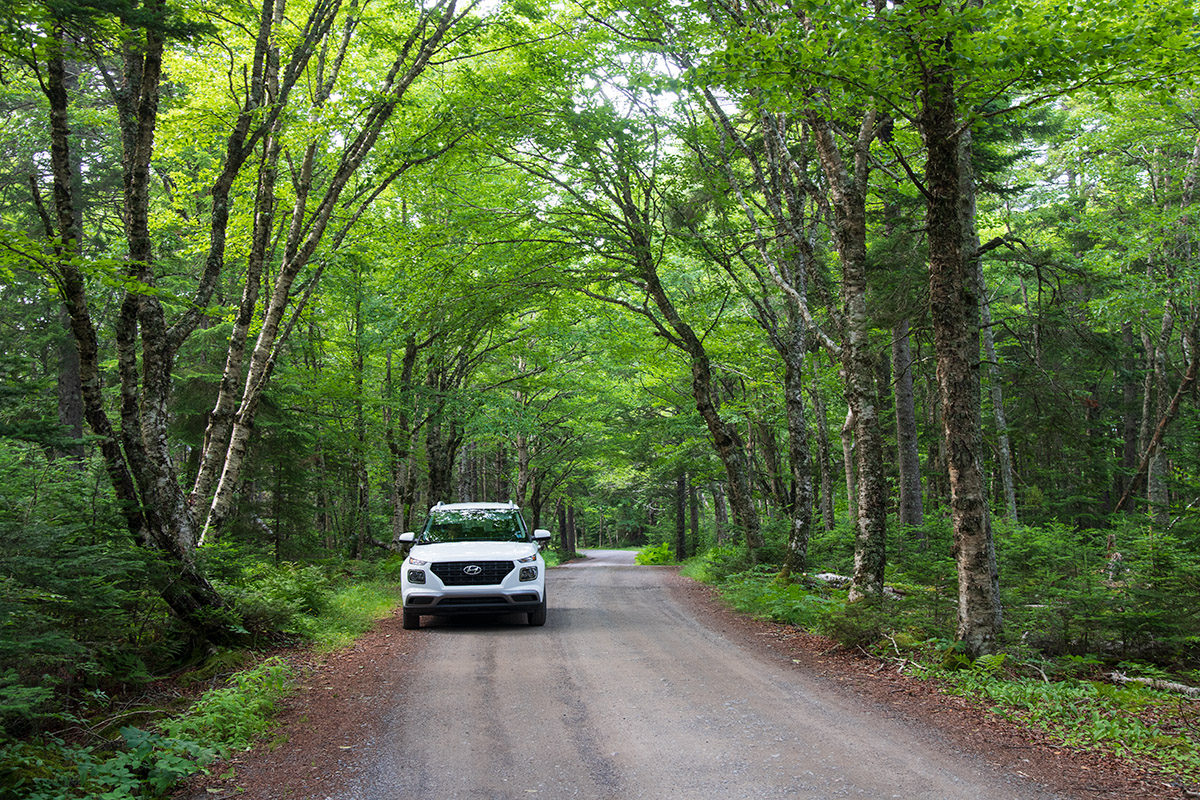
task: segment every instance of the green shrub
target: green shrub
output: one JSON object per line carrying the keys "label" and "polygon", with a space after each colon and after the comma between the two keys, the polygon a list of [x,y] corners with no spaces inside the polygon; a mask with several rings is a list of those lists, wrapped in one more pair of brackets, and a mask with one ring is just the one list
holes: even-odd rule
{"label": "green shrub", "polygon": [[29,800],[70,800],[74,798],[89,798],[97,800],[130,800],[162,797],[180,780],[203,769],[217,757],[217,751],[192,741],[172,738],[130,727],[121,728],[122,743],[115,751],[66,745],[57,739],[34,743],[10,742],[0,744],[0,797],[19,797]]}
{"label": "green shrub", "polygon": [[737,610],[776,621],[795,625],[810,631],[825,632],[828,628],[828,617],[844,604],[844,596],[836,593],[810,590],[799,584],[780,580],[778,570],[773,566],[761,565],[750,570],[729,576],[718,586],[722,596]]}
{"label": "green shrub", "polygon": [[646,547],[639,551],[635,557],[635,562],[640,565],[664,565],[677,563],[668,543],[663,543],[658,545]]}
{"label": "green shrub", "polygon": [[1097,749],[1156,762],[1165,770],[1192,781],[1200,780],[1200,740],[1193,730],[1168,731],[1155,724],[1156,710],[1175,707],[1180,699],[1167,693],[1141,687],[1120,687],[1104,683],[1069,679],[1054,681],[1006,676],[1000,668],[1004,661],[1004,654],[977,659],[971,668],[952,671],[936,670],[926,673],[942,680],[956,693],[981,699],[991,704],[993,712],[1006,719],[1014,719],[1048,732],[1067,746]]}
{"label": "green shrub", "polygon": [[223,751],[246,748],[272,724],[276,704],[291,688],[292,668],[280,659],[271,657],[252,669],[235,674],[232,685],[208,691],[182,716],[162,723],[161,728],[169,737],[202,741]]}
{"label": "green shrub", "polygon": [[839,608],[832,609],[820,619],[824,627],[822,631],[846,647],[857,647],[868,648],[877,644],[887,636],[895,626],[896,612],[894,607],[896,603],[885,598],[879,598],[844,604]]}
{"label": "green shrub", "polygon": [[703,582],[716,584],[721,582],[731,575],[744,571],[751,566],[749,559],[744,548],[731,545],[720,545],[709,549],[704,554],[689,560],[682,571],[684,575]]}
{"label": "green shrub", "polygon": [[1200,632],[1200,589],[1193,577],[1200,569],[1200,555],[1173,536],[1125,523],[1111,531],[1077,530],[1054,524],[1037,527],[997,527],[997,543],[1008,629],[1038,650],[1050,656],[1098,654],[1113,660],[1139,658],[1184,668],[1197,661],[1196,637]]}
{"label": "green shrub", "polygon": [[219,586],[224,594],[231,599],[245,629],[253,635],[260,637],[280,633],[291,634],[300,633],[298,619],[303,615],[314,616],[323,609],[331,592],[331,581],[319,566],[302,566],[289,562],[276,563],[258,562],[246,566],[232,583]]}
{"label": "green shrub", "polygon": [[56,711],[55,697],[79,684],[106,689],[147,681],[152,667],[170,661],[170,617],[153,588],[161,577],[160,567],[147,552],[136,547],[122,525],[110,496],[96,487],[102,483],[92,464],[79,469],[47,461],[39,450],[0,440],[0,731],[29,732]]}

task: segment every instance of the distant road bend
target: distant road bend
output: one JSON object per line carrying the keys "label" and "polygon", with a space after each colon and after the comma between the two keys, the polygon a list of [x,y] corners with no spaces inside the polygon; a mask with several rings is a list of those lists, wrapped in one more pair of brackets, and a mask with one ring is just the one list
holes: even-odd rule
{"label": "distant road bend", "polygon": [[760,656],[706,627],[689,609],[674,602],[659,569],[634,566],[632,552],[587,551],[588,559],[552,571],[547,582],[550,610],[546,628],[527,627],[523,617],[426,621],[419,659],[350,782],[335,800],[413,800],[559,798],[677,800],[763,798],[864,798],[1029,800],[1056,796],[1016,775],[1001,773],[975,757],[959,753],[934,731],[888,717],[880,710],[862,706],[795,668]]}

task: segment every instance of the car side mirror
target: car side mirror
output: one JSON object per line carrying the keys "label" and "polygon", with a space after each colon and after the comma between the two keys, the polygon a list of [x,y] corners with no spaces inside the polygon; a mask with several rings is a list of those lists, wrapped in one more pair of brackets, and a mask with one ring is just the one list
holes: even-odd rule
{"label": "car side mirror", "polygon": [[410,544],[415,541],[416,535],[414,532],[406,532],[401,534],[397,537],[397,541],[402,544]]}
{"label": "car side mirror", "polygon": [[553,537],[550,531],[545,529],[535,529],[533,532],[533,537],[535,541],[549,540]]}

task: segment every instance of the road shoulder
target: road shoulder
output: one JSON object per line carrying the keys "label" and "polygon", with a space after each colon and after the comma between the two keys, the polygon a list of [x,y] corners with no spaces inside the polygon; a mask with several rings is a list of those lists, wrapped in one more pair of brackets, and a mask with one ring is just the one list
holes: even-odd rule
{"label": "road shoulder", "polygon": [[1165,800],[1185,797],[1183,790],[1146,770],[1097,753],[1080,752],[1058,745],[1043,733],[1003,720],[979,704],[960,697],[940,693],[933,682],[923,681],[898,672],[896,667],[861,652],[847,651],[828,638],[806,633],[792,626],[756,619],[734,612],[719,597],[714,588],[673,573],[667,579],[676,601],[697,609],[696,618],[728,638],[769,658],[792,665],[844,694],[878,707],[885,715],[947,741],[947,745],[1003,770],[1022,775],[1062,795],[1110,800]]}

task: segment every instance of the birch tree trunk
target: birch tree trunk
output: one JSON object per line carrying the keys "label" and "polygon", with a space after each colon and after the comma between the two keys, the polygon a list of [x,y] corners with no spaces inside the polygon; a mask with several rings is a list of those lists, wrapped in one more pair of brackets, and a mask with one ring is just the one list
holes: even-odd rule
{"label": "birch tree trunk", "polygon": [[[71,158],[68,94],[62,32],[53,31],[44,89],[50,108],[51,164],[60,241],[58,245],[61,295],[78,355],[83,416],[96,436],[130,533],[138,543],[164,554],[173,574],[160,589],[165,602],[198,639],[230,639],[230,632],[210,612],[224,606],[224,601],[196,567],[190,538],[195,523],[176,479],[167,439],[171,368],[177,348],[190,328],[184,323],[178,333],[168,329],[163,308],[148,292],[127,290],[120,305],[116,342],[120,387],[119,428],[110,421],[102,386],[99,339],[89,308],[85,281],[75,256],[79,239],[77,159]],[[156,129],[164,36],[153,21],[136,31],[126,31],[119,73],[108,72],[108,63],[98,63],[119,112],[127,259],[123,276],[132,286],[153,286],[153,250],[149,231],[150,161]],[[163,11],[158,3],[145,7],[152,18]]]}
{"label": "birch tree trunk", "polygon": [[855,428],[853,410],[849,408],[840,431],[840,436],[842,445],[844,476],[847,494],[847,512],[852,525],[856,524],[858,517],[858,492],[854,432]]}
{"label": "birch tree trunk", "polygon": [[788,508],[790,529],[788,539],[788,551],[784,566],[787,571],[804,572],[808,570],[808,554],[812,525],[813,503],[813,479],[807,416],[805,412],[803,354],[806,348],[805,322],[794,313],[789,313],[789,323],[792,340],[788,352],[798,354],[797,358],[786,359],[784,366],[784,390],[790,473],[792,485]]}
{"label": "birch tree trunk", "polygon": [[[354,177],[410,86],[425,70],[434,54],[441,48],[451,26],[459,20],[456,0],[440,0],[422,10],[421,18],[400,45],[398,53],[376,93],[376,99],[362,115],[364,122],[357,133],[349,137],[311,215],[308,204],[313,185],[317,143],[309,143],[294,179],[297,194],[282,260],[251,356],[222,469],[204,524],[204,535],[220,529],[231,512],[234,495],[248,451],[258,406],[275,366],[280,347],[289,329],[281,326],[292,295],[292,288],[302,268],[306,267],[321,244],[335,211],[339,208],[343,190]],[[333,239],[334,249],[368,205],[383,189],[416,162],[409,162],[382,179],[342,224]],[[323,106],[332,94],[332,77],[319,87],[316,105]],[[320,267],[310,281],[310,292],[320,275]],[[340,58],[329,68],[336,73]],[[347,32],[343,37],[343,49],[350,38]]]}

